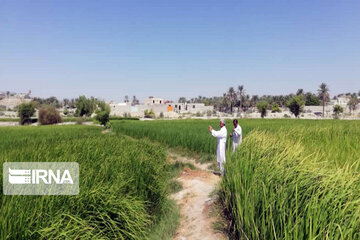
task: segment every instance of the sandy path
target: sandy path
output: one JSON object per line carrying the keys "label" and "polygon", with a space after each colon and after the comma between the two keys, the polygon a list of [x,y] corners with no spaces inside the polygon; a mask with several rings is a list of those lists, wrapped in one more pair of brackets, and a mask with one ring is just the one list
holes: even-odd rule
{"label": "sandy path", "polygon": [[[213,224],[217,218],[209,216],[209,210],[214,201],[215,200],[209,196],[215,189],[217,184],[220,180],[219,176],[215,175],[211,172],[206,170],[209,164],[198,164],[192,159],[187,159],[183,157],[176,156],[176,161],[190,162],[196,166],[199,170],[191,170],[190,168],[186,167],[180,176],[177,180],[183,185],[183,189],[179,192],[170,196],[176,201],[180,208],[181,218],[179,226],[174,237],[174,240],[209,240],[228,239],[221,233],[216,233],[213,228]],[[174,157],[174,154],[170,154],[170,156]]]}

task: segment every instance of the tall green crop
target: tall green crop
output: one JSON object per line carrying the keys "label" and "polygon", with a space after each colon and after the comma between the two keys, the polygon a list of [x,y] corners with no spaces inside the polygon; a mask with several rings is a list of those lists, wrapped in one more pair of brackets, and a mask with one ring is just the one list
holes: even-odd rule
{"label": "tall green crop", "polygon": [[[239,119],[239,123],[242,128],[244,139],[249,132],[256,129],[274,133],[281,132],[290,140],[300,140],[305,152],[318,154],[319,156],[316,160],[335,168],[347,166],[353,169],[360,170],[360,152],[359,148],[360,136],[360,121],[320,120],[277,119]],[[216,140],[210,134],[207,127],[211,125],[218,130],[219,120],[159,120],[157,121],[113,121],[112,126],[113,130],[118,133],[122,133],[137,138],[147,138],[164,144],[171,147],[182,147],[200,153],[205,153],[216,154]],[[233,126],[231,120],[227,120],[226,125],[228,132],[228,136],[232,132]],[[232,138],[228,137],[227,148],[230,149],[231,139]]]}
{"label": "tall green crop", "polygon": [[[80,194],[75,196],[10,196],[0,195],[0,239],[146,239],[148,235],[148,229],[161,217],[167,194],[166,184],[168,180],[166,157],[164,149],[147,141],[136,141],[123,136],[101,133],[101,128],[85,126],[42,126],[40,127],[22,127],[0,128],[0,164],[7,161],[78,162],[80,170]],[[2,181],[2,170],[0,176],[0,181]],[[0,182],[0,191],[3,190]]]}
{"label": "tall green crop", "polygon": [[268,133],[256,131],[248,135],[238,151],[234,154],[228,155],[225,176],[222,181],[220,195],[233,226],[234,232],[237,237],[243,237],[249,239],[360,239],[360,177],[358,173],[341,168],[330,168],[320,160],[321,156],[316,153],[309,154],[301,142],[289,140],[288,136],[282,132],[276,133]]}

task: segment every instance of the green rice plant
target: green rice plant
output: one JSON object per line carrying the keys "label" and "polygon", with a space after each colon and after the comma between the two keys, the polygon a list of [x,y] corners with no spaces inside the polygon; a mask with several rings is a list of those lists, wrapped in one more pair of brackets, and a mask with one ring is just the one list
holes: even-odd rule
{"label": "green rice plant", "polygon": [[[360,152],[358,147],[360,140],[360,121],[320,120],[280,119],[239,119],[239,123],[242,128],[244,139],[252,130],[263,130],[274,133],[281,132],[287,136],[289,140],[300,141],[304,147],[304,151],[311,153],[315,152],[320,156],[315,160],[323,162],[330,167],[336,168],[341,167],[350,167],[351,169],[360,170]],[[115,132],[125,134],[137,138],[145,138],[162,143],[168,146],[175,148],[181,147],[188,150],[201,154],[205,153],[214,155],[216,152],[216,140],[210,134],[207,127],[211,125],[218,130],[219,120],[156,120],[154,121],[112,121],[112,128]],[[232,132],[233,126],[231,120],[226,120],[226,126],[228,131],[228,135]],[[227,149],[231,149],[231,138],[228,137],[227,145]]]}
{"label": "green rice plant", "polygon": [[[101,133],[102,129],[97,127],[73,125],[69,126],[11,127],[0,128],[0,164],[8,161],[45,162],[78,162],[80,169],[80,194],[75,196],[12,196],[0,195],[0,239],[148,239],[153,228],[162,223],[164,215],[169,221],[176,218],[177,214],[167,197],[169,190],[167,184],[171,176],[170,167],[166,161],[166,153],[162,147],[145,140],[134,140],[122,135],[106,134]],[[4,178],[0,171],[0,181]],[[0,188],[1,193],[3,185],[1,181]]]}
{"label": "green rice plant", "polygon": [[288,136],[299,134],[291,131],[286,134],[284,132],[272,133],[261,131],[254,131],[247,136],[240,148],[235,154],[227,154],[226,173],[221,184],[220,196],[232,225],[233,232],[236,238],[253,239],[360,239],[360,177],[358,173],[345,168],[329,168],[321,162],[321,156],[319,152],[309,153],[303,143],[303,139],[293,140]]}

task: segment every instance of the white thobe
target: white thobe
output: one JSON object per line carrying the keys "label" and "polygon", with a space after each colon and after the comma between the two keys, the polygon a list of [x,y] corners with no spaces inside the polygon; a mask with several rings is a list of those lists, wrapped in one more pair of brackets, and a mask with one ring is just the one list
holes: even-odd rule
{"label": "white thobe", "polygon": [[235,152],[236,148],[241,144],[242,140],[242,127],[241,129],[240,125],[236,125],[238,126],[234,129],[233,134],[233,138],[232,151]]}
{"label": "white thobe", "polygon": [[212,136],[217,138],[217,159],[218,165],[222,174],[224,173],[224,168],[223,166],[226,160],[225,154],[226,146],[227,130],[225,126],[224,126],[218,131],[212,130],[211,132]]}

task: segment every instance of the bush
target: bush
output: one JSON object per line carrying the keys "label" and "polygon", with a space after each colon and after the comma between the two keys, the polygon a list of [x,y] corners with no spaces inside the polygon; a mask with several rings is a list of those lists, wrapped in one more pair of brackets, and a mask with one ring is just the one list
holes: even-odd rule
{"label": "bush", "polygon": [[273,103],[275,104],[272,104],[271,111],[273,113],[277,112],[280,113],[281,111],[281,109],[280,109],[278,104],[277,103]]}
{"label": "bush", "polygon": [[64,115],[68,115],[69,113],[68,109],[64,109],[63,113]]}
{"label": "bush", "polygon": [[299,95],[300,96],[294,96],[288,101],[287,105],[290,111],[291,112],[296,116],[294,117],[298,117],[303,110],[305,104],[305,100],[304,100],[303,96]]}
{"label": "bush", "polygon": [[99,109],[96,112],[97,115],[96,115],[95,119],[100,122],[101,125],[105,126],[108,121],[110,120],[109,115],[110,117],[110,106],[103,101],[100,101],[98,104]]}
{"label": "bush", "polygon": [[58,111],[52,106],[44,106],[46,107],[41,107],[39,111],[39,119],[38,117],[39,122],[41,125],[45,125],[61,123],[62,121],[62,119]]}
{"label": "bush", "polygon": [[144,117],[147,118],[155,118],[155,114],[152,108],[150,111],[146,109],[144,112]]}
{"label": "bush", "polygon": [[269,106],[268,102],[264,101],[262,101],[258,103],[257,106],[258,111],[261,113],[261,117],[264,118],[266,116],[267,112],[268,104]]}
{"label": "bush", "polygon": [[335,105],[333,109],[334,114],[334,118],[337,119],[338,119],[340,114],[343,113],[344,110],[343,107],[342,107],[339,105]]}
{"label": "bush", "polygon": [[109,120],[109,111],[108,111],[104,110],[106,111],[101,111],[97,112],[97,114],[95,118],[96,120],[100,122],[101,125],[105,126]]}
{"label": "bush", "polygon": [[31,124],[31,118],[34,114],[35,112],[35,108],[33,104],[31,103],[25,103],[18,105],[18,116],[20,119],[20,124],[22,125],[27,124]]}
{"label": "bush", "polygon": [[86,118],[84,117],[76,117],[76,124],[81,125],[86,121]]}

